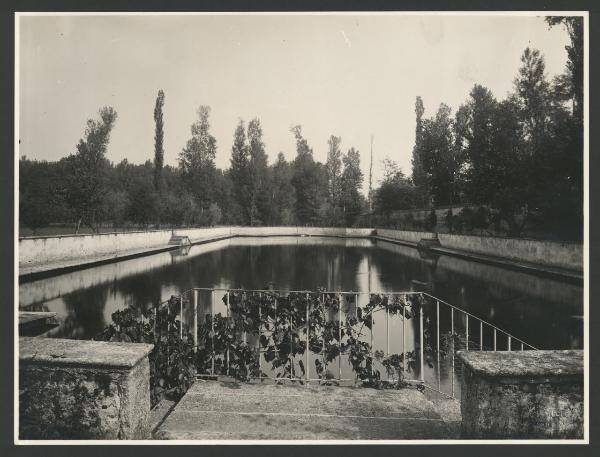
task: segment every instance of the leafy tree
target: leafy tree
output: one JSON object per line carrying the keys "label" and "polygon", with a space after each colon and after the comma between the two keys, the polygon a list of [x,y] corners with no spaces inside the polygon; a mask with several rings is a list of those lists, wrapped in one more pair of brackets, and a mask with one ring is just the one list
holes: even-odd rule
{"label": "leafy tree", "polygon": [[343,158],[343,163],[344,167],[341,180],[341,200],[345,222],[346,226],[353,226],[361,212],[363,199],[360,193],[362,186],[364,177],[360,168],[360,152],[352,147]]}
{"label": "leafy tree", "polygon": [[231,163],[230,174],[234,190],[233,195],[238,207],[238,211],[244,215],[239,220],[245,224],[249,224],[251,220],[249,194],[250,196],[250,187],[249,156],[244,123],[241,119],[235,131],[230,162]]}
{"label": "leafy tree", "polygon": [[340,148],[341,138],[333,135],[331,135],[328,141],[328,146],[329,146],[326,165],[327,177],[327,198],[329,206],[329,211],[328,218],[330,223],[337,224],[339,202],[340,198],[340,186],[342,171],[342,153]]}
{"label": "leafy tree", "polygon": [[277,160],[272,168],[272,200],[275,222],[277,224],[290,225],[295,222],[294,215],[295,193],[295,189],[291,182],[294,172],[292,165],[287,162],[282,152],[278,153]]}
{"label": "leafy tree", "polygon": [[[415,186],[406,178],[396,162],[387,158],[383,160],[384,172],[384,176],[379,187],[375,192],[375,211],[381,219],[384,224],[389,224],[391,221],[391,213],[396,210],[409,209],[414,207],[415,198],[421,198],[415,196],[416,190]],[[419,205],[422,200],[418,200]]]}
{"label": "leafy tree", "polygon": [[565,98],[572,100],[572,109],[576,120],[582,123],[583,117],[583,102],[584,98],[583,89],[584,82],[583,75],[584,49],[583,24],[583,17],[577,16],[550,16],[545,18],[550,27],[556,26],[562,24],[566,29],[569,35],[571,43],[565,47],[568,56],[567,67],[564,74],[558,76],[555,80],[555,85],[560,89],[558,93]]}
{"label": "leafy tree", "polygon": [[77,152],[68,157],[68,172],[66,176],[67,200],[74,212],[77,220],[76,234],[82,223],[86,223],[95,231],[96,214],[102,205],[102,199],[106,190],[105,185],[107,169],[109,165],[105,156],[111,132],[117,117],[116,111],[111,107],[104,107],[99,110],[100,120],[88,119],[84,137],[76,146]]}
{"label": "leafy tree", "polygon": [[519,69],[518,74],[514,82],[515,90],[517,98],[520,104],[520,111],[525,137],[528,142],[530,154],[534,154],[547,131],[547,117],[550,106],[550,87],[545,77],[545,61],[539,50],[528,48],[525,49],[521,58],[522,65]]}
{"label": "leafy tree", "polygon": [[164,91],[159,90],[155,105],[154,114],[155,125],[154,168],[155,166],[154,175],[154,186],[156,191],[160,193],[162,191],[163,183],[162,172],[164,160],[164,153],[163,142],[164,136],[163,125],[163,121]]}
{"label": "leafy tree", "polygon": [[307,141],[302,135],[302,129],[300,125],[292,127],[291,131],[296,139],[296,147],[297,155],[294,162],[294,171],[292,179],[292,184],[294,187],[296,196],[295,205],[295,210],[297,221],[301,224],[315,224],[319,219],[319,201],[318,197],[319,189],[318,169],[313,158],[313,151],[309,146]]}
{"label": "leafy tree", "polygon": [[221,209],[217,203],[211,203],[209,210],[210,221],[211,225],[218,225],[221,221],[222,217],[222,213]]}
{"label": "leafy tree", "polygon": [[199,120],[192,124],[191,129],[192,137],[187,141],[186,146],[181,152],[179,156],[179,164],[182,171],[182,176],[187,188],[198,203],[201,217],[203,217],[204,208],[208,208],[214,197],[213,192],[216,167],[214,162],[216,154],[216,139],[210,132],[210,124],[209,120],[210,112],[210,107],[206,106],[201,106],[198,111]]}
{"label": "leafy tree", "polygon": [[446,205],[458,201],[458,176],[461,166],[460,158],[455,151],[452,127],[453,123],[450,108],[442,103],[439,108],[435,118],[424,121],[423,126],[423,142],[422,159],[423,167],[428,177],[428,183],[435,205]]}
{"label": "leafy tree", "polygon": [[467,199],[472,203],[489,203],[497,190],[497,183],[493,176],[500,171],[496,167],[500,165],[496,159],[497,147],[495,143],[497,102],[489,89],[476,84],[471,91],[469,100],[457,112],[455,124],[455,136],[460,139],[457,147],[461,149],[469,166],[465,173]]}
{"label": "leafy tree", "polygon": [[114,229],[124,226],[128,214],[128,210],[131,205],[128,193],[123,190],[119,190],[111,187],[104,196],[102,210],[102,221],[107,222],[111,222]]}
{"label": "leafy tree", "polygon": [[421,97],[417,95],[415,105],[416,120],[415,139],[415,144],[413,148],[412,159],[412,180],[417,190],[418,205],[422,207],[426,206],[429,201],[428,177],[425,171],[423,163],[423,123],[424,105]]}
{"label": "leafy tree", "polygon": [[249,171],[249,195],[250,225],[261,224],[268,216],[270,210],[268,199],[268,184],[267,163],[268,159],[262,138],[263,132],[258,118],[254,118],[249,122],[248,127]]}
{"label": "leafy tree", "polygon": [[569,35],[571,43],[565,47],[568,58],[565,73],[554,78],[553,85],[553,93],[558,103],[571,101],[572,111],[572,117],[558,109],[554,112],[553,126],[553,135],[557,142],[555,152],[553,165],[564,172],[561,177],[553,182],[554,186],[549,191],[555,192],[558,198],[552,200],[557,204],[550,211],[555,227],[560,227],[567,230],[561,236],[582,240],[583,214],[583,111],[584,94],[583,90],[584,60],[583,17],[576,17],[552,16],[545,19],[551,27],[561,24],[565,27]]}
{"label": "leafy tree", "polygon": [[146,227],[156,220],[158,211],[159,197],[158,193],[155,191],[150,180],[139,180],[132,188],[129,198],[130,205],[128,211],[127,211],[129,219],[137,225]]}
{"label": "leafy tree", "polygon": [[55,163],[31,161],[23,157],[19,162],[19,224],[29,228],[35,233],[37,229],[67,217],[68,213],[64,199],[64,192],[62,188],[64,177],[61,162]]}

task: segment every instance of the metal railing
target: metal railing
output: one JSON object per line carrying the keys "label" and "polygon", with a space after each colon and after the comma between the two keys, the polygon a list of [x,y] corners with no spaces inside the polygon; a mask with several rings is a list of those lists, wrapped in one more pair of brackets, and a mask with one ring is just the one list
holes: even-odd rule
{"label": "metal railing", "polygon": [[[214,377],[218,375],[215,365],[217,354],[214,350],[215,327],[215,315],[224,312],[227,318],[231,317],[230,295],[237,293],[267,294],[275,299],[275,315],[277,315],[277,299],[286,297],[291,294],[321,295],[324,301],[326,296],[337,297],[339,305],[337,309],[338,343],[340,347],[337,372],[332,379],[338,382],[356,382],[356,377],[344,377],[343,357],[347,355],[341,351],[342,331],[347,328],[348,320],[353,311],[356,317],[361,302],[367,305],[373,296],[393,298],[381,301],[384,305],[375,305],[370,312],[372,317],[368,341],[371,357],[377,349],[375,342],[376,326],[375,315],[380,312],[385,314],[385,343],[378,342],[384,355],[402,354],[403,365],[402,369],[403,381],[417,383],[455,399],[457,392],[454,379],[459,369],[455,356],[456,350],[508,350],[536,350],[536,348],[495,325],[425,292],[382,292],[259,290],[219,288],[193,288],[180,293],[180,337],[184,338],[184,326],[192,336],[195,350],[199,345],[199,319],[210,317],[211,330],[209,334],[211,339],[210,368],[207,373],[199,373],[198,377]],[[322,382],[323,378],[311,377],[310,359],[311,353],[309,341],[310,331],[311,302],[307,299],[306,316],[306,336],[304,356],[304,376],[276,377],[278,381],[284,380],[310,382]],[[412,330],[413,341],[406,341],[409,331],[407,310],[413,310],[409,302],[414,298],[420,298],[420,305],[413,321],[419,323]],[[261,348],[261,325],[259,325],[255,348],[258,352],[259,374],[256,379],[276,378],[268,375],[263,375],[263,361],[265,350]],[[411,371],[408,366],[407,354],[412,346],[418,362]],[[391,316],[390,305],[394,301],[403,303],[402,312]],[[446,370],[451,385],[445,390],[442,384],[442,369]],[[224,357],[227,361],[226,374],[229,375],[230,364],[229,347]],[[223,294],[221,309],[217,312],[217,294]],[[258,301],[258,316],[262,316],[261,301]],[[248,336],[245,330],[241,336],[246,344]],[[400,320],[399,325],[393,323],[394,318]],[[398,327],[394,332],[389,328]],[[209,301],[209,309],[205,306]]]}

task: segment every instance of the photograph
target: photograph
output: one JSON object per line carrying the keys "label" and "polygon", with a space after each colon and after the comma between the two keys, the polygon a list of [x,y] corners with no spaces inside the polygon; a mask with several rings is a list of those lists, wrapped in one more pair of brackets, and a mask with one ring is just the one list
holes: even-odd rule
{"label": "photograph", "polygon": [[14,410],[14,444],[578,444],[589,444],[589,15],[588,11],[540,11],[66,12],[14,12],[14,309]]}

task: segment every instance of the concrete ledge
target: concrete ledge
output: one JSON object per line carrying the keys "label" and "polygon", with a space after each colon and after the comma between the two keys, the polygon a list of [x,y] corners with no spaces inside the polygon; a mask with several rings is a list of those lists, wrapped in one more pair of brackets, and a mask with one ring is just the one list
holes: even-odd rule
{"label": "concrete ledge", "polygon": [[[415,247],[423,240],[435,238],[436,234],[429,232],[416,232],[384,229],[329,227],[212,227],[214,228],[180,229],[168,231],[130,232],[90,235],[81,235],[31,238],[19,238],[19,281],[28,281],[74,270],[165,251],[177,247],[168,245],[171,235],[188,237],[193,245],[234,237],[313,236],[352,238],[370,238]],[[578,282],[583,280],[583,246],[580,244],[518,239],[439,234],[439,246],[427,246],[432,252],[460,257],[480,262],[494,264],[535,274],[555,276]]]}
{"label": "concrete ledge", "polygon": [[466,368],[475,374],[486,377],[494,377],[555,378],[583,375],[583,350],[557,350],[555,351],[524,351],[520,352],[510,351],[471,351],[459,352],[459,356]]}
{"label": "concrete ledge", "polygon": [[120,343],[21,337],[19,343],[19,438],[25,440],[48,439],[142,439],[149,438],[150,431],[149,418],[150,413],[149,368],[148,354],[154,346],[149,344]]}
{"label": "concrete ledge", "polygon": [[462,437],[469,439],[493,438],[538,439],[582,439],[584,406],[583,387],[583,350],[566,350],[562,351],[514,351],[510,352],[472,351],[457,353],[464,367],[461,390]]}
{"label": "concrete ledge", "polygon": [[19,341],[19,361],[21,365],[34,364],[72,365],[85,366],[118,368],[132,368],[148,355],[153,348],[153,344],[139,344],[115,342],[96,341],[50,338],[21,337]]}

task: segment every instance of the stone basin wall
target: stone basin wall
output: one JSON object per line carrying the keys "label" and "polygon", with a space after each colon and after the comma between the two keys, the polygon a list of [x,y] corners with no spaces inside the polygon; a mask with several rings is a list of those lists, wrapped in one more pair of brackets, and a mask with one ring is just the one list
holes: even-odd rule
{"label": "stone basin wall", "polygon": [[566,350],[562,351],[497,351],[480,351],[457,352],[464,368],[461,390],[462,438],[470,439],[584,439],[583,350]]}
{"label": "stone basin wall", "polygon": [[148,354],[154,346],[147,344],[121,343],[21,337],[19,341],[19,440],[58,439],[145,439],[150,437],[149,423],[150,405],[149,366]]}

